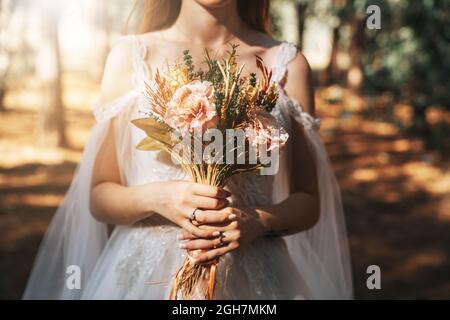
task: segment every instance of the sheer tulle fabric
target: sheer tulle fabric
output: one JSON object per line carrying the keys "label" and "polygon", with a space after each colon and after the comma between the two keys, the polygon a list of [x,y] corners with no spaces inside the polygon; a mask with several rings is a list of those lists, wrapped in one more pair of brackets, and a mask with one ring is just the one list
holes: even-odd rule
{"label": "sheer tulle fabric", "polygon": [[[304,130],[307,141],[314,158],[317,171],[318,184],[320,196],[320,218],[317,224],[310,230],[293,235],[284,237],[290,254],[298,270],[303,276],[315,299],[351,299],[353,295],[350,260],[348,248],[346,228],[339,187],[331,167],[325,147],[319,135],[320,121],[303,112],[298,103],[289,99],[284,104],[289,107],[280,109],[289,129],[292,125],[291,120],[296,121],[303,125]],[[290,147],[293,145],[288,144],[280,164],[280,169],[275,180],[274,197],[274,202],[279,202],[288,196],[288,187],[290,178],[290,161],[286,161],[291,153]]]}
{"label": "sheer tulle fabric", "polygon": [[67,274],[67,268],[72,265],[80,267],[81,273],[81,288],[85,287],[89,279],[89,276],[108,240],[107,225],[99,222],[94,219],[89,209],[89,197],[92,172],[95,158],[110,125],[110,120],[126,106],[135,104],[137,92],[132,92],[103,107],[109,114],[103,114],[93,129],[85,147],[81,161],[76,171],[72,182],[63,202],[57,211],[40,246],[24,295],[24,299],[76,299],[81,297],[81,290],[71,290],[66,286]]}
{"label": "sheer tulle fabric", "polygon": [[[133,130],[130,120],[138,116],[140,101],[140,79],[148,74],[148,69],[144,62],[145,49],[135,37],[127,37],[134,47],[134,62],[136,74],[136,89],[110,103],[96,106],[94,111],[97,122],[86,145],[83,156],[72,183],[63,203],[58,209],[41,244],[23,299],[167,299],[171,280],[184,258],[184,252],[178,248],[176,237],[181,230],[176,226],[159,224],[157,215],[149,226],[118,226],[108,238],[107,225],[94,220],[89,208],[89,195],[92,171],[95,158],[104,138],[113,123],[118,159],[122,180],[125,185],[135,185],[160,180],[185,179],[186,175],[161,153],[137,152],[134,147],[142,137],[139,131]],[[321,122],[304,112],[298,104],[282,94],[273,115],[290,131],[291,121],[297,121],[303,125],[309,145],[316,161],[319,185],[321,214],[319,222],[310,230],[289,237],[261,239],[225,257],[219,268],[219,276],[217,280],[216,299],[351,299],[353,294],[346,230],[339,189],[318,131]],[[280,169],[277,175],[264,181],[271,186],[259,194],[250,194],[251,185],[261,186],[262,178],[253,176],[242,176],[250,182],[239,181],[241,196],[246,194],[248,199],[235,199],[245,204],[269,202],[275,203],[287,198],[290,173],[289,160],[290,151],[288,146],[280,161]],[[279,50],[278,64],[274,68],[275,81],[281,81],[286,71],[286,66],[296,53],[295,46],[283,42]],[[70,289],[66,284],[68,277],[67,268],[72,265],[79,266],[81,271],[81,289]]]}

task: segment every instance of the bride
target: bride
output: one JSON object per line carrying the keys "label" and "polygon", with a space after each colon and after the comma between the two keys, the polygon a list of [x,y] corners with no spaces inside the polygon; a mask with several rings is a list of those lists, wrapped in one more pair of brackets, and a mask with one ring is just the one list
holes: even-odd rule
{"label": "bride", "polygon": [[[314,117],[314,96],[311,84],[311,71],[305,58],[292,44],[273,40],[268,33],[269,0],[145,0],[141,34],[124,37],[114,46],[109,55],[102,84],[101,97],[93,110],[97,122],[88,141],[79,167],[63,203],[58,210],[42,243],[24,294],[24,299],[167,299],[176,272],[183,262],[188,250],[204,249],[193,257],[199,264],[220,258],[214,299],[352,299],[352,282],[345,224],[339,190],[324,147],[319,135],[320,121]],[[255,55],[261,56],[273,72],[273,78],[280,90],[280,97],[272,114],[289,133],[290,139],[281,156],[277,174],[269,177],[250,172],[235,176],[225,189],[193,183],[162,151],[143,152],[134,148],[144,134],[129,122],[139,117],[144,79],[152,76],[156,69],[178,58],[187,48],[198,66],[206,48],[219,58],[225,54],[230,43],[238,44],[238,65],[245,64],[247,74],[256,71]],[[79,285],[69,285],[74,269],[79,271]]]}

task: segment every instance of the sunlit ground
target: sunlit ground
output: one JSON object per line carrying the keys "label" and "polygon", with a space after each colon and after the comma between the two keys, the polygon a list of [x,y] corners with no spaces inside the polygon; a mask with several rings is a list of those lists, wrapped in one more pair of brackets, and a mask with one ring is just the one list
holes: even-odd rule
{"label": "sunlit ground", "polygon": [[[342,189],[347,218],[353,262],[356,298],[450,298],[450,281],[447,274],[450,267],[450,174],[444,162],[437,154],[424,152],[424,144],[421,140],[408,138],[401,134],[397,127],[372,116],[386,107],[386,97],[366,99],[353,95],[338,87],[331,87],[317,92],[318,112],[323,119],[322,132]],[[81,151],[94,120],[90,113],[90,108],[98,89],[94,82],[83,76],[69,75],[65,79],[69,148],[62,149],[45,149],[36,146],[36,101],[39,97],[38,91],[18,88],[10,92],[7,98],[8,111],[0,115],[0,275],[0,298],[19,298],[22,292],[39,242],[57,206],[62,200],[81,155]],[[380,265],[382,272],[382,291],[369,291],[366,287],[366,267],[372,264]],[[409,105],[394,105],[393,115],[400,122],[407,123],[410,119]]]}

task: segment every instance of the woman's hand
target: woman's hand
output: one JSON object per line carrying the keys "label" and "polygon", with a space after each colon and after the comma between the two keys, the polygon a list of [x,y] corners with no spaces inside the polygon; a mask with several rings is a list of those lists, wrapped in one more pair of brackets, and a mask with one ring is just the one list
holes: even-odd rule
{"label": "woman's hand", "polygon": [[[220,234],[211,239],[205,239],[189,232],[183,232],[180,236],[181,243],[180,247],[187,250],[195,263],[206,264],[214,260],[227,253],[237,249],[241,246],[252,241],[257,238],[263,236],[265,232],[265,227],[258,221],[256,210],[247,209],[243,210],[231,207],[227,207],[216,211],[217,214],[236,217],[234,221],[214,225],[203,219],[207,215],[200,217],[195,216],[201,230],[210,230],[219,231]],[[206,214],[213,214],[213,211]]]}
{"label": "woman's hand", "polygon": [[[211,224],[224,223],[229,223],[237,218],[236,217],[221,209],[227,206],[229,202],[226,198],[230,196],[229,192],[219,188],[207,185],[185,181],[168,181],[159,183],[156,187],[152,185],[152,192],[150,208],[167,219],[178,225],[191,234],[200,238],[211,238],[220,234],[220,230],[200,228],[198,223],[190,220],[195,209],[195,221]],[[143,189],[143,194],[148,196],[148,190]]]}

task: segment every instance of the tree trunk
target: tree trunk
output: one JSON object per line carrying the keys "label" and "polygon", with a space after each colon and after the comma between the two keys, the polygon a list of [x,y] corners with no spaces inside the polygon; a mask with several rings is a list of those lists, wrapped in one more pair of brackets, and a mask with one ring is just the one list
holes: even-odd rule
{"label": "tree trunk", "polygon": [[414,112],[413,124],[409,132],[414,136],[420,137],[424,139],[427,148],[432,148],[432,143],[431,128],[426,118],[427,104],[413,100],[412,104]]}
{"label": "tree trunk", "polygon": [[358,17],[354,17],[352,23],[351,22],[352,34],[353,34],[350,46],[349,53],[351,62],[350,67],[347,74],[347,83],[349,88],[358,93],[359,93],[364,83],[364,78],[363,63],[362,59],[364,51],[365,41],[365,20]]}
{"label": "tree trunk", "polygon": [[328,65],[325,71],[325,77],[324,81],[323,81],[325,85],[329,85],[334,83],[338,81],[339,77],[339,69],[338,65],[337,60],[339,49],[340,34],[339,33],[339,26],[333,29],[332,42],[332,46],[330,56],[330,60]]}
{"label": "tree trunk", "polygon": [[112,31],[113,26],[112,25],[113,18],[109,10],[110,4],[108,0],[97,0],[93,14],[93,23],[98,29],[94,36],[97,44],[98,50],[98,55],[94,66],[92,66],[93,76],[97,81],[101,81],[102,79],[107,58],[111,48],[110,45],[110,38]]}
{"label": "tree trunk", "polygon": [[0,112],[4,112],[6,109],[4,104],[4,100],[8,89],[7,86],[7,79],[9,72],[11,68],[11,59],[8,59],[8,63],[0,79]]}
{"label": "tree trunk", "polygon": [[4,112],[5,110],[4,103],[4,99],[6,91],[6,89],[2,87],[0,89],[0,112]]}
{"label": "tree trunk", "polygon": [[298,18],[298,33],[299,35],[298,46],[300,50],[303,50],[304,44],[304,36],[305,24],[307,15],[306,13],[308,5],[306,2],[298,2],[296,6]]}
{"label": "tree trunk", "polygon": [[40,113],[38,129],[38,144],[47,147],[63,147],[67,145],[66,141],[65,128],[63,98],[62,73],[62,69],[60,49],[58,33],[59,19],[59,12],[53,12],[50,14],[44,14],[43,23],[43,42],[39,49],[36,69],[42,85],[43,100],[42,109]]}
{"label": "tree trunk", "polygon": [[7,60],[7,64],[4,71],[0,69],[0,112],[5,111],[4,100],[6,94],[7,88],[6,82],[11,63],[10,53],[6,45],[6,40],[7,28],[12,15],[11,0],[0,0],[0,54],[5,55]]}
{"label": "tree trunk", "polygon": [[8,90],[7,83],[7,79],[11,69],[11,63],[12,65],[11,58],[10,59],[11,54],[7,51],[8,59],[8,60],[6,68],[3,73],[0,80],[0,112],[4,112],[6,109],[4,104],[4,100],[6,96],[6,94]]}

